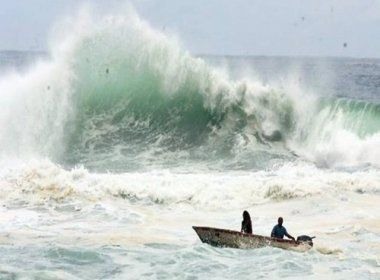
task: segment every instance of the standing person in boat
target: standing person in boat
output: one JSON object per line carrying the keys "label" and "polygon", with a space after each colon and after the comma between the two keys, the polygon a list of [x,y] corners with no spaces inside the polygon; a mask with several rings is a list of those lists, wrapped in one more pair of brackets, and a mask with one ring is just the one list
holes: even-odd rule
{"label": "standing person in boat", "polygon": [[278,220],[278,224],[275,226],[274,227],[271,233],[271,237],[274,238],[278,238],[283,239],[284,237],[284,235],[290,239],[292,239],[294,242],[295,240],[296,239],[289,234],[284,226],[282,226],[283,222],[283,218],[281,217],[279,217]]}
{"label": "standing person in boat", "polygon": [[252,234],[252,224],[250,216],[251,215],[247,212],[249,211],[244,211],[243,214],[243,219],[241,228],[241,232],[245,233]]}

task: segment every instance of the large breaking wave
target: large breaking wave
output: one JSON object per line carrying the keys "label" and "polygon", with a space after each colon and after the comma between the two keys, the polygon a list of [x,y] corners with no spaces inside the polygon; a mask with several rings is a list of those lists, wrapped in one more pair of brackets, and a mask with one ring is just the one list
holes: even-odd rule
{"label": "large breaking wave", "polygon": [[176,40],[151,28],[130,10],[123,16],[117,15],[94,18],[83,12],[75,19],[71,19],[56,30],[58,34],[51,45],[50,58],[39,63],[23,74],[14,73],[0,79],[0,89],[2,99],[0,117],[0,143],[3,148],[2,156],[30,157],[43,156],[68,165],[83,164],[88,167],[100,170],[139,170],[153,166],[162,167],[194,166],[211,168],[247,169],[268,167],[279,161],[289,161],[301,157],[326,167],[369,164],[380,165],[380,105],[344,99],[320,99],[292,84],[276,87],[265,85],[254,79],[232,80],[227,73],[209,66],[203,59],[193,57],[181,48]]}

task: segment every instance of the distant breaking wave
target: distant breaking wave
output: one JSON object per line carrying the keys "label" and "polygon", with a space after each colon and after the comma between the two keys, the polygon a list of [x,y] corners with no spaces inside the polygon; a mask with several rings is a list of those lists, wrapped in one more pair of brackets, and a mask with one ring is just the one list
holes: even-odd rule
{"label": "distant breaking wave", "polygon": [[290,161],[300,158],[312,161],[323,167],[370,164],[376,166],[380,165],[380,104],[342,99],[318,99],[299,89],[265,86],[255,80],[233,80],[225,73],[210,66],[202,59],[193,57],[181,48],[176,40],[152,29],[133,12],[129,11],[123,16],[116,15],[95,19],[86,13],[81,13],[76,19],[69,22],[52,45],[50,58],[40,62],[23,74],[14,73],[0,79],[0,90],[3,100],[0,115],[0,144],[6,148],[1,152],[1,156],[28,157],[47,157],[62,164],[73,165],[81,164],[101,171],[108,170],[128,171],[157,167],[169,167],[194,166],[221,169],[261,169],[280,161]]}

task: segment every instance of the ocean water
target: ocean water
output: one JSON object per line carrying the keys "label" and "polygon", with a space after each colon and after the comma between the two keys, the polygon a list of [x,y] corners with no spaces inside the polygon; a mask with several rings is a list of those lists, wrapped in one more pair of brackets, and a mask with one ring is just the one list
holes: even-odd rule
{"label": "ocean water", "polygon": [[[132,12],[101,17],[81,14],[61,24],[54,34],[48,53],[0,52],[0,279],[232,279],[380,279],[380,59],[216,56],[189,54],[175,38],[154,29]],[[283,216],[289,233],[295,236],[304,234],[316,236],[314,248],[304,254],[273,248],[247,250],[215,248],[201,243],[191,226],[200,225],[239,230],[243,209],[251,213],[254,233],[268,236],[279,215]]]}

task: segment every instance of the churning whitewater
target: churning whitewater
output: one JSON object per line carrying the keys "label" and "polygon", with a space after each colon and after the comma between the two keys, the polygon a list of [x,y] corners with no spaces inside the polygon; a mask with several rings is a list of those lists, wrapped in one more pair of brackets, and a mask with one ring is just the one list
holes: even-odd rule
{"label": "churning whitewater", "polygon": [[[355,75],[364,69],[368,72],[354,91],[347,76],[339,76],[347,88],[329,89],[313,86],[306,68],[296,75],[287,64],[303,64],[302,60],[278,58],[276,65],[287,70],[281,72],[269,61],[270,76],[240,74],[247,64],[258,73],[266,58],[196,57],[185,51],[174,37],[153,29],[132,10],[124,14],[96,17],[87,11],[58,25],[54,30],[49,53],[18,69],[18,64],[0,71],[0,156],[1,248],[4,253],[0,260],[0,277],[53,279],[104,278],[111,279],[162,278],[195,279],[261,277],[277,278],[282,275],[296,277],[334,278],[338,274],[346,279],[375,279],[380,276],[380,94],[379,90],[380,60],[330,60],[333,69],[348,69]],[[289,232],[317,235],[315,250],[301,254],[268,248],[246,251],[212,248],[200,243],[191,229],[192,225],[208,225],[239,230],[240,216],[244,208],[252,212],[253,232],[267,236],[277,217],[283,214]]]}

